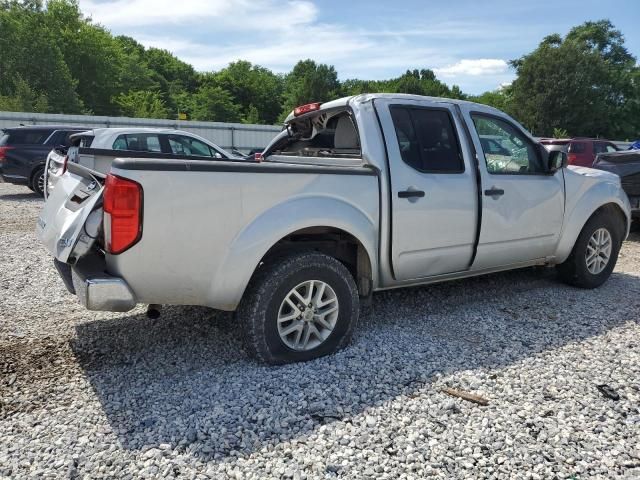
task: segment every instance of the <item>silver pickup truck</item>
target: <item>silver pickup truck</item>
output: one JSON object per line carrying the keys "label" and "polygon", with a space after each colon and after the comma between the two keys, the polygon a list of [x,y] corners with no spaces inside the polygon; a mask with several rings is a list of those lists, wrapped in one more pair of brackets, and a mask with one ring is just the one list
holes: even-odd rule
{"label": "silver pickup truck", "polygon": [[190,304],[237,312],[236,319],[244,324],[247,351],[262,362],[281,363],[306,360],[330,353],[347,344],[358,318],[360,302],[380,290],[437,282],[536,265],[555,265],[562,280],[578,287],[593,288],[607,281],[630,226],[630,206],[617,176],[592,169],[567,167],[564,152],[549,152],[513,119],[492,107],[462,101],[397,94],[367,94],[296,108],[287,119],[283,130],[254,162],[116,158],[107,176],[71,162],[38,219],[37,233],[50,252],[67,287],[90,310],[128,311],[138,304]]}

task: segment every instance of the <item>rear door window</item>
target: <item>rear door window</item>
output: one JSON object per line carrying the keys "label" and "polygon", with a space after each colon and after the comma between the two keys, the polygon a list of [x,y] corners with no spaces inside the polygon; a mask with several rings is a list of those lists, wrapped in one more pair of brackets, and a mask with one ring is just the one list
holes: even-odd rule
{"label": "rear door window", "polygon": [[124,134],[117,137],[111,149],[118,150],[126,150],[148,152],[162,152],[159,136],[156,134],[141,133],[137,134]]}
{"label": "rear door window", "polygon": [[7,131],[8,137],[6,141],[6,145],[29,144],[33,145],[36,144],[43,144],[48,139],[52,132],[52,130],[42,130],[26,129],[22,130],[16,129]]}
{"label": "rear door window", "polygon": [[405,163],[418,171],[428,173],[462,173],[464,169],[464,164],[458,140],[451,117],[448,111],[436,109],[404,107],[391,107],[391,113],[402,158]]}

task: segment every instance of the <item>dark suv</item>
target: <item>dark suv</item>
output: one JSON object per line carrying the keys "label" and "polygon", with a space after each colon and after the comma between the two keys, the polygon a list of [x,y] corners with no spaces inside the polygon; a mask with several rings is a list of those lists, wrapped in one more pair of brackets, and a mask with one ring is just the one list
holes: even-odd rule
{"label": "dark suv", "polygon": [[83,127],[57,126],[48,125],[44,126],[33,125],[1,129],[0,134],[0,180],[10,183],[25,185],[38,194],[43,196],[44,184],[44,172],[47,155],[54,147],[63,146],[69,146],[69,135],[90,129]]}

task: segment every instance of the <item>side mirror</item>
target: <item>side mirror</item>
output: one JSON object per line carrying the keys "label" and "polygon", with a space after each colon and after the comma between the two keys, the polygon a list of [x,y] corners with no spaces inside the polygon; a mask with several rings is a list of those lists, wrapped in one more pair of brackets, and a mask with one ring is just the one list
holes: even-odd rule
{"label": "side mirror", "polygon": [[549,173],[554,173],[559,170],[567,166],[568,164],[568,159],[567,154],[563,151],[559,151],[558,150],[549,152],[548,157],[548,169]]}

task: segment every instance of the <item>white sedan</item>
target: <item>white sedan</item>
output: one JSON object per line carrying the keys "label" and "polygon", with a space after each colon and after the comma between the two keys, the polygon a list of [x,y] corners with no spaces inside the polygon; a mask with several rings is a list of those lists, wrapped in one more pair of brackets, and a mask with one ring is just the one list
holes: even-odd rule
{"label": "white sedan", "polygon": [[67,151],[55,149],[49,153],[46,166],[45,198],[52,191],[61,175],[66,171],[66,162],[70,161],[107,174],[113,160],[118,157],[153,158],[183,158],[205,160],[242,160],[242,157],[232,154],[202,137],[180,130],[144,128],[99,128],[75,134],[71,138],[72,145]]}

